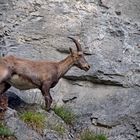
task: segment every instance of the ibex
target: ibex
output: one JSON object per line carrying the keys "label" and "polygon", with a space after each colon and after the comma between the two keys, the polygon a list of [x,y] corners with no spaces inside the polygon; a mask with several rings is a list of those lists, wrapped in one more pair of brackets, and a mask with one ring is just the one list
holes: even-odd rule
{"label": "ibex", "polygon": [[36,61],[25,59],[18,58],[14,56],[6,56],[1,58],[0,61],[0,94],[2,94],[12,86],[13,86],[21,90],[26,90],[36,88],[40,89],[45,99],[45,103],[47,108],[47,110],[49,110],[52,102],[52,98],[50,94],[50,88],[53,88],[58,82],[61,77],[73,66],[75,66],[83,70],[88,71],[90,67],[86,60],[85,60],[83,52],[80,43],[72,37],[67,37],[71,39],[72,39],[75,44],[77,48],[77,51],[75,51],[71,48],[69,48],[70,52],[70,55],[68,56],[63,60],[59,62],[41,61]]}

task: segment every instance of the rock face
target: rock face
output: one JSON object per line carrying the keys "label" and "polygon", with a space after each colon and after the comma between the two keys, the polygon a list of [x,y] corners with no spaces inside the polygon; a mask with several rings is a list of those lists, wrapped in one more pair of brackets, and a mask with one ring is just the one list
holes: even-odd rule
{"label": "rock face", "polygon": [[[66,57],[69,47],[74,47],[73,43],[67,39],[67,36],[73,36],[78,39],[79,39],[87,59],[91,66],[91,69],[86,73],[76,68],[71,69],[51,92],[54,100],[59,105],[65,105],[71,108],[76,113],[79,118],[77,123],[75,124],[74,129],[77,132],[88,127],[90,129],[94,131],[98,130],[98,129],[108,134],[110,140],[138,140],[140,137],[140,59],[140,0],[60,0],[11,0],[0,0],[0,51],[1,55],[10,55],[12,54],[21,57],[35,59],[45,59],[57,61]],[[15,89],[10,89],[13,91],[25,101],[29,103],[34,103],[43,104],[44,101],[39,90],[19,91]]]}
{"label": "rock face", "polygon": [[[38,109],[36,106],[32,106],[32,110],[34,108],[38,112],[42,113],[45,117],[45,126],[41,131],[43,132],[36,132],[36,130],[32,128],[21,120],[17,112],[18,111],[13,110],[9,108],[8,109],[5,114],[5,118],[4,119],[6,123],[6,124],[11,131],[15,136],[17,139],[18,140],[47,140],[70,140],[71,138],[67,129],[67,127],[63,121],[57,116],[52,112],[51,113],[47,113],[43,110],[38,107]],[[56,132],[56,125],[59,126],[63,127],[64,130],[63,134],[59,134],[61,133],[57,130]]]}
{"label": "rock face", "polygon": [[17,116],[17,115],[16,111],[15,111],[11,109],[10,109],[6,112],[5,116],[5,120],[7,125],[14,134],[18,140],[32,139],[37,140],[43,140],[41,136],[31,129],[28,128],[27,125],[24,124]]}

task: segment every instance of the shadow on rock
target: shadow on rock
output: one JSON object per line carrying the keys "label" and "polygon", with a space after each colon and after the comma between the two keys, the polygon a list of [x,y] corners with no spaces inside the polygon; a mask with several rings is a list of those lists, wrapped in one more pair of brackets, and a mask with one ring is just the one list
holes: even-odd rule
{"label": "shadow on rock", "polygon": [[25,102],[18,96],[14,93],[10,91],[8,91],[4,94],[8,97],[8,107],[9,107],[16,110],[25,106],[26,105],[28,104]]}

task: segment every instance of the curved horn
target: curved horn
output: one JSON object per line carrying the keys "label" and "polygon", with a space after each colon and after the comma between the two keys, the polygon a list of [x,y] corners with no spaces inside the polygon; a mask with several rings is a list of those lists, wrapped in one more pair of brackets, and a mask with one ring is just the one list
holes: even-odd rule
{"label": "curved horn", "polygon": [[72,40],[75,44],[77,48],[77,51],[82,51],[82,49],[80,43],[75,39],[71,37],[67,37],[71,39],[72,39]]}

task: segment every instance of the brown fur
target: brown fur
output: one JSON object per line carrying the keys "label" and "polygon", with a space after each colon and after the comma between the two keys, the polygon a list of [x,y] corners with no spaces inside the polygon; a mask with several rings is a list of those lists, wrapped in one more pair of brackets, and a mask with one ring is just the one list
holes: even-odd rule
{"label": "brown fur", "polygon": [[10,86],[13,86],[19,89],[24,90],[35,88],[39,88],[45,98],[46,105],[48,110],[50,109],[50,106],[52,102],[52,98],[50,94],[50,88],[53,88],[58,82],[61,77],[73,66],[77,66],[77,67],[86,71],[89,70],[90,66],[88,64],[85,59],[80,45],[78,41],[70,37],[74,42],[76,44],[77,50],[78,51],[73,51],[70,47],[70,52],[71,54],[63,60],[59,62],[41,61],[36,61],[25,59],[18,58],[13,56],[8,56],[1,58],[0,63],[0,94],[4,93],[6,90],[10,88]]}
{"label": "brown fur", "polygon": [[2,95],[1,97],[0,95],[0,112],[2,112],[6,110],[8,106],[8,98],[6,96]]}
{"label": "brown fur", "polygon": [[0,95],[0,120],[3,120],[4,119],[5,111],[7,110],[8,104],[8,98],[6,96],[2,95],[1,97]]}

